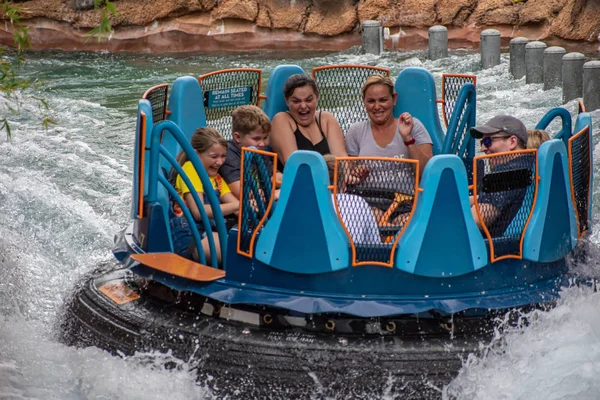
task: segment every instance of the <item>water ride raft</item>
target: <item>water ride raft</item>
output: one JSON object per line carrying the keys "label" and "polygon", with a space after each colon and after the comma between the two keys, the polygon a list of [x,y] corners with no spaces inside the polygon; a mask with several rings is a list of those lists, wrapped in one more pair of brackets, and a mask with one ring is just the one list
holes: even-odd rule
{"label": "water ride raft", "polygon": [[[592,148],[590,115],[582,108],[574,120],[564,108],[551,109],[537,124],[542,130],[556,118],[562,119],[562,130],[538,149],[495,155],[477,155],[469,130],[475,123],[475,77],[451,75],[443,76],[442,124],[439,119],[434,80],[428,70],[406,67],[395,80],[399,97],[393,113],[408,111],[423,122],[432,136],[434,155],[420,177],[418,163],[408,159],[337,158],[333,181],[320,154],[298,150],[287,161],[279,199],[275,201],[277,154],[243,148],[239,225],[227,231],[209,178],[188,141],[196,128],[209,125],[226,132],[230,110],[242,104],[260,104],[270,118],[286,108],[281,89],[288,76],[303,71],[297,66],[279,66],[270,74],[265,96],[260,95],[260,70],[225,70],[197,78],[178,78],[169,89],[167,84],[151,88],[139,102],[131,212],[133,222],[115,238],[116,265],[103,266],[82,280],[65,304],[60,338],[69,345],[102,347],[118,355],[150,350],[169,352],[197,367],[199,379],[208,383],[217,395],[230,398],[290,398],[325,397],[378,398],[390,393],[402,393],[403,399],[435,398],[462,365],[462,360],[488,339],[497,316],[519,316],[519,310],[552,305],[569,276],[566,260],[591,229]],[[215,216],[215,228],[221,244],[222,264],[218,264],[213,242],[210,265],[193,262],[174,254],[167,211],[178,198],[167,177],[178,151],[185,150],[199,174]],[[390,74],[386,69],[360,66],[332,66],[313,71],[321,92],[319,106],[335,114],[343,127],[365,118],[359,94],[361,83],[372,73]],[[472,216],[469,197],[517,190],[523,194],[519,209],[500,229],[484,226],[480,232]],[[359,164],[371,171],[368,179],[349,188],[345,175]],[[519,157],[518,167],[498,172],[493,166]],[[382,223],[368,210],[377,207],[393,217]],[[192,219],[189,209],[179,201],[186,218]]]}

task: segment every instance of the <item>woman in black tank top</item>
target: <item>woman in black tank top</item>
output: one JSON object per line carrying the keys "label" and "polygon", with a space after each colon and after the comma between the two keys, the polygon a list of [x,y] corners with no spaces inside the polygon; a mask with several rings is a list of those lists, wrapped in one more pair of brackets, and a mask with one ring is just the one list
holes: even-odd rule
{"label": "woman in black tank top", "polygon": [[280,171],[292,152],[299,150],[306,150],[315,151],[321,154],[332,154],[338,157],[347,156],[343,135],[338,122],[331,113],[324,111],[316,112],[318,97],[318,91],[315,81],[306,75],[298,74],[288,78],[284,90],[284,95],[289,111],[276,114],[272,122],[271,146],[278,154]]}

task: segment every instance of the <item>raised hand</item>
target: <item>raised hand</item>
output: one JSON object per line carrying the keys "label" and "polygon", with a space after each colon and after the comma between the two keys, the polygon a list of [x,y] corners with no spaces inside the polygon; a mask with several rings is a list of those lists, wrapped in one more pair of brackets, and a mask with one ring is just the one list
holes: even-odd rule
{"label": "raised hand", "polygon": [[410,113],[405,112],[399,116],[399,130],[400,134],[405,142],[412,140],[412,130],[414,125],[413,118]]}

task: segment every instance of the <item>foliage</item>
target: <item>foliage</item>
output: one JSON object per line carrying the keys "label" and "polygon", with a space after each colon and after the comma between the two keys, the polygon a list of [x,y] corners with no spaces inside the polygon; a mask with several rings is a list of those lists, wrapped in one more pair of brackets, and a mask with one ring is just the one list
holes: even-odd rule
{"label": "foliage", "polygon": [[101,13],[101,20],[99,24],[88,33],[88,38],[86,39],[86,43],[91,39],[95,37],[100,41],[105,39],[109,39],[113,33],[112,25],[110,21],[110,15],[115,16],[117,15],[117,11],[113,1],[106,0],[94,0],[94,7],[96,10],[100,8],[103,3],[104,3]]}
{"label": "foliage", "polygon": [[[13,113],[18,113],[19,101],[18,93],[30,89],[39,89],[40,81],[21,77],[19,73],[21,67],[26,60],[22,55],[23,51],[31,46],[28,27],[22,24],[24,10],[14,5],[9,4],[7,0],[0,0],[0,15],[9,22],[13,30],[14,42],[16,50],[10,52],[0,46],[0,98],[15,100],[17,109],[8,106]],[[110,20],[110,15],[116,16],[117,12],[113,2],[108,0],[95,0],[95,9],[102,8],[101,20],[98,26],[91,30],[86,41],[94,37],[99,41],[110,38],[113,32]],[[47,130],[49,126],[57,123],[49,116],[50,108],[45,98],[30,96],[37,101],[42,118],[41,125]],[[0,132],[6,130],[8,140],[11,136],[11,128],[8,117],[0,117]]]}

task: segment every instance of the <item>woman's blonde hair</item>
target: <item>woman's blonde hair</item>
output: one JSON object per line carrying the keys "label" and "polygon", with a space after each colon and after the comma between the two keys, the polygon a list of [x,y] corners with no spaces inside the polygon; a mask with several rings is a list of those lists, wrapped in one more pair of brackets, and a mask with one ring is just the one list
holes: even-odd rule
{"label": "woman's blonde hair", "polygon": [[384,76],[379,74],[374,74],[367,78],[367,79],[363,85],[361,91],[361,95],[364,100],[365,94],[369,87],[379,84],[384,85],[388,87],[392,96],[394,93],[394,84],[392,80],[388,76]]}
{"label": "woman's blonde hair", "polygon": [[536,149],[540,147],[542,143],[550,139],[549,135],[545,130],[537,129],[528,130],[527,146],[525,147],[528,149]]}
{"label": "woman's blonde hair", "polygon": [[[227,148],[227,142],[216,129],[208,127],[197,128],[190,140],[191,145],[199,154],[206,152],[211,147],[216,144]],[[183,150],[176,156],[176,161],[182,166],[189,160],[188,156]],[[177,173],[174,168],[171,173],[171,178],[175,180]]]}

